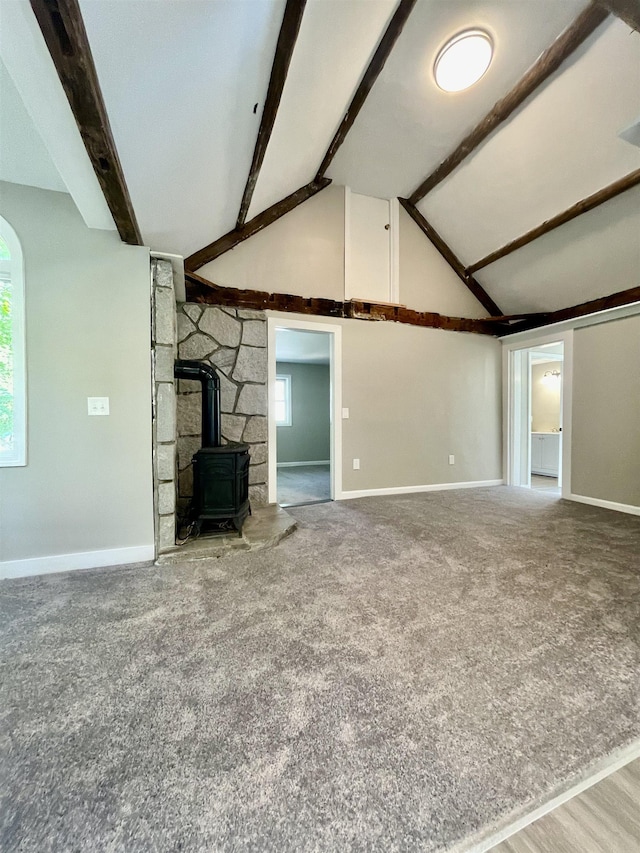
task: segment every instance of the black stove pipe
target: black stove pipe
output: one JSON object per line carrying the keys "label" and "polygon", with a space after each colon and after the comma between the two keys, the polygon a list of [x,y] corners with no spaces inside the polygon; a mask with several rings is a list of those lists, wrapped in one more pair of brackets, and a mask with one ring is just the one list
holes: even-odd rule
{"label": "black stove pipe", "polygon": [[174,364],[174,378],[200,381],[202,386],[202,447],[219,447],[221,442],[220,389],[220,380],[214,368],[203,362],[184,360],[176,360]]}

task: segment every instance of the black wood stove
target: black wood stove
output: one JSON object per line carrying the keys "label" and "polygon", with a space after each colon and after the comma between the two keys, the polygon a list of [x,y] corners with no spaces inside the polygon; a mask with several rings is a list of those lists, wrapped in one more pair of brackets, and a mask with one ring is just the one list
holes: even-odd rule
{"label": "black wood stove", "polygon": [[205,522],[230,523],[239,533],[250,510],[248,490],[249,478],[249,445],[242,443],[221,444],[220,382],[215,369],[204,362],[177,360],[174,367],[175,378],[197,380],[202,384],[202,448],[193,456],[194,491],[189,513],[189,521],[196,524],[199,530]]}

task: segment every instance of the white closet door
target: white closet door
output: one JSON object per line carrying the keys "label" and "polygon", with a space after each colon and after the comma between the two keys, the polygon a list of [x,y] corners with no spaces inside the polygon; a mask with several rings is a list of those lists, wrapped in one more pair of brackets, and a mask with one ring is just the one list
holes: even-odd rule
{"label": "white closet door", "polygon": [[376,198],[347,191],[346,218],[347,222],[345,280],[345,298],[384,302],[392,302],[391,278],[391,213],[389,200]]}

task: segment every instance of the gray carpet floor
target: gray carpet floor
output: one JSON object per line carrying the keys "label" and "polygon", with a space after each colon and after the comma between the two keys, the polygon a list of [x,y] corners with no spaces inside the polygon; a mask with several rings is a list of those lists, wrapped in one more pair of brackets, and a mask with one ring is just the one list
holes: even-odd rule
{"label": "gray carpet floor", "polygon": [[492,853],[637,853],[640,849],[640,758],[631,762],[556,808],[492,849]]}
{"label": "gray carpet floor", "polygon": [[443,851],[557,790],[583,768],[640,736],[640,518],[564,501],[544,492],[500,487],[321,504],[297,509],[300,529],[273,550],[178,566],[99,570],[3,582],[1,589],[0,756],[0,846],[3,851],[397,851]]}
{"label": "gray carpet floor", "polygon": [[317,465],[315,466],[300,466],[279,468],[277,472],[277,495],[278,503],[282,506],[294,506],[311,502],[326,501],[331,500],[330,465]]}

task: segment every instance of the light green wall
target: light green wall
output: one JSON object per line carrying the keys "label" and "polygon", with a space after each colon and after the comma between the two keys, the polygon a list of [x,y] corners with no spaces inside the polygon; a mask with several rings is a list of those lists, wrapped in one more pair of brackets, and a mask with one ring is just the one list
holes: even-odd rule
{"label": "light green wall", "polygon": [[640,315],[576,330],[574,337],[574,357],[572,435],[572,490],[574,494],[640,507]]}
{"label": "light green wall", "polygon": [[[153,516],[150,357],[150,282],[148,249],[121,244],[118,233],[87,229],[68,194],[0,183],[0,210],[21,239],[25,262],[28,401],[28,466],[0,469],[0,561],[153,545]],[[88,417],[87,396],[109,396],[111,414],[107,417]]]}
{"label": "light green wall", "polygon": [[320,365],[277,362],[277,373],[291,375],[292,411],[292,426],[277,427],[277,462],[323,461],[330,459],[330,370],[328,365]]}

